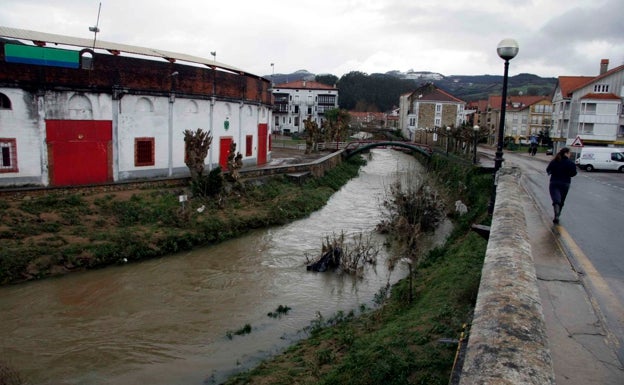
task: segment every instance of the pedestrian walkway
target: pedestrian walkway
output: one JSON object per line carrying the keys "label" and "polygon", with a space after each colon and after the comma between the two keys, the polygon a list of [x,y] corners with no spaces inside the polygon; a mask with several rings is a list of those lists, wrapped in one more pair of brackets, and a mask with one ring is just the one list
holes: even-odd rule
{"label": "pedestrian walkway", "polygon": [[573,268],[568,258],[567,253],[553,228],[551,218],[546,216],[535,204],[525,206],[525,214],[531,242],[531,246],[542,304],[557,385],[584,385],[591,384],[614,385],[624,383],[624,372],[612,346],[608,342],[608,333],[604,330],[601,317],[583,283],[582,278]]}
{"label": "pedestrian walkway", "polygon": [[[583,282],[583,276],[576,271],[572,262],[575,253],[562,241],[561,226],[553,226],[550,214],[542,211],[534,200],[524,208],[542,304],[544,317],[557,385],[586,385],[590,384],[613,385],[624,385],[624,368],[615,353],[615,348],[604,325],[600,312]],[[540,152],[532,157],[527,153],[515,153],[544,162],[544,166],[554,157]],[[493,149],[484,146],[482,154],[493,157]]]}

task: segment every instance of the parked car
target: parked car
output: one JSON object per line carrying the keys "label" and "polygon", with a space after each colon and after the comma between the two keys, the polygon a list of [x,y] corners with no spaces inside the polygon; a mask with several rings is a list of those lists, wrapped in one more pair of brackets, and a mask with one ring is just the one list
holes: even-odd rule
{"label": "parked car", "polygon": [[553,155],[554,151],[553,148],[547,148],[546,151],[546,155]]}
{"label": "parked car", "polygon": [[591,171],[599,169],[606,170],[616,170],[624,173],[624,156],[623,149],[619,148],[601,147],[583,147],[581,150],[580,155],[575,161],[578,167],[587,171]]}

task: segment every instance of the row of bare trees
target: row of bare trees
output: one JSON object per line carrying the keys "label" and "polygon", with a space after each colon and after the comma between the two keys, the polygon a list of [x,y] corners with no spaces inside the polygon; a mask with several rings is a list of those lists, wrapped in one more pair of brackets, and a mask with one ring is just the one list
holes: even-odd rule
{"label": "row of bare trees", "polygon": [[313,121],[309,118],[304,120],[304,127],[306,135],[306,154],[318,152],[318,143],[323,142],[337,142],[344,141],[348,137],[350,118],[348,111],[341,109],[331,109],[324,112],[325,117],[320,127],[316,121]]}

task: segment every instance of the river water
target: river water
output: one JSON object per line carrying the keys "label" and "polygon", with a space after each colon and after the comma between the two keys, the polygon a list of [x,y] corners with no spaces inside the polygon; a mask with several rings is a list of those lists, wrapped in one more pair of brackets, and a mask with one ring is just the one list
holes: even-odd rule
{"label": "river water", "polygon": [[[361,278],[329,272],[317,273],[305,271],[306,255],[318,255],[324,237],[344,231],[347,235],[372,232],[382,215],[381,204],[389,186],[398,178],[423,169],[412,157],[396,151],[373,150],[368,164],[362,168],[359,176],[349,182],[329,200],[326,206],[309,217],[284,226],[254,232],[243,237],[216,245],[148,261],[69,275],[64,277],[0,288],[0,359],[16,370],[33,385],[50,384],[104,384],[127,385],[213,384],[222,381],[231,373],[248,368],[306,335],[304,329],[320,314],[326,318],[353,310],[357,313],[361,306],[373,307],[375,294],[382,288],[406,276],[407,268],[399,264],[392,272],[386,266],[389,251],[382,247],[376,266],[367,268]],[[280,305],[292,308],[287,314],[277,318],[268,317]],[[253,328],[249,334],[228,336],[247,324]],[[384,239],[379,235],[372,235],[381,245]]]}

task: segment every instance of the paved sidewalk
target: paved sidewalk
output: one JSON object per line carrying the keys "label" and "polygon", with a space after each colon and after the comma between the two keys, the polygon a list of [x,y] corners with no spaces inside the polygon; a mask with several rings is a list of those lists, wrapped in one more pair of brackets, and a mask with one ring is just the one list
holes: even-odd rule
{"label": "paved sidewalk", "polygon": [[600,314],[594,307],[590,296],[587,292],[581,278],[573,268],[553,229],[552,221],[534,205],[525,206],[525,212],[543,309],[557,385],[585,385],[592,384],[613,385],[624,384],[624,371],[613,350],[608,343],[608,337],[601,320]]}

